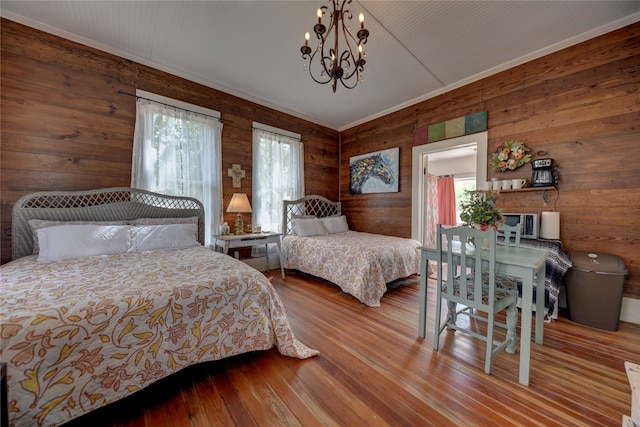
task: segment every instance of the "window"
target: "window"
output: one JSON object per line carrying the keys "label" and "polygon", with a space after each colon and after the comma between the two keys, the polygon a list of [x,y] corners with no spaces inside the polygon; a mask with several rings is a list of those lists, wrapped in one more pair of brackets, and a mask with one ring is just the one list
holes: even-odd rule
{"label": "window", "polygon": [[[222,214],[221,171],[221,137],[222,125],[219,121],[219,113],[144,92],[145,98],[138,92],[132,166],[132,187],[175,196],[186,196],[198,199],[205,206],[205,244],[210,244],[212,233],[221,222]],[[209,115],[202,114],[203,110]]]}
{"label": "window", "polygon": [[303,144],[300,140],[300,135],[256,123],[253,123],[253,194],[252,198],[253,222],[261,225],[262,230],[282,232],[282,214],[283,200],[293,200],[304,196],[304,155]]}
{"label": "window", "polygon": [[461,178],[455,180],[456,207],[457,223],[462,225],[462,221],[460,220],[461,206],[461,202],[467,202],[469,198],[468,191],[476,191],[476,180],[475,176],[470,178]]}

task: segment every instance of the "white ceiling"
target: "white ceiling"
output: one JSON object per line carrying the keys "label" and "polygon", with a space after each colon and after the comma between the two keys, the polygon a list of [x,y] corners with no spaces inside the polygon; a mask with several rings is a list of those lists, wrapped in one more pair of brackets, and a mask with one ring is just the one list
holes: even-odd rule
{"label": "white ceiling", "polygon": [[327,2],[319,1],[10,1],[2,0],[0,12],[3,17],[103,50],[338,130],[342,130],[519,64],[624,26],[640,20],[640,1],[353,1],[354,16],[363,11],[370,35],[366,48],[367,61],[363,82],[350,91],[339,86],[334,94],[329,85],[315,84],[304,70],[300,50],[305,32],[312,32],[316,9]]}

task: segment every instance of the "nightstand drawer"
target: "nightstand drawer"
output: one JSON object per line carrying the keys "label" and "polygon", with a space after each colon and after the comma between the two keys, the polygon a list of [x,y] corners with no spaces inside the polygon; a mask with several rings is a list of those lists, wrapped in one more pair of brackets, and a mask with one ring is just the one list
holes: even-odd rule
{"label": "nightstand drawer", "polygon": [[[241,239],[231,240],[227,242],[229,248],[246,247],[251,246],[264,245],[270,242],[268,238],[255,238]],[[271,242],[275,242],[272,239]]]}

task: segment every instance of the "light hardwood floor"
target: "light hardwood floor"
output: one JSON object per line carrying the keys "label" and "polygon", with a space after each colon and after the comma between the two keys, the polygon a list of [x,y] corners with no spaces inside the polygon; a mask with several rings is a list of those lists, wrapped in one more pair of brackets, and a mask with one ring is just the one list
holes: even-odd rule
{"label": "light hardwood floor", "polygon": [[620,426],[623,415],[631,412],[631,393],[624,367],[625,359],[640,364],[640,325],[621,322],[618,332],[605,331],[574,323],[563,316],[551,323],[545,323],[545,342],[543,346],[532,344],[531,379],[529,388],[518,384],[518,355],[499,354],[494,361],[491,376],[483,373],[483,342],[458,333],[443,331],[439,353],[432,350],[434,299],[434,281],[430,279],[429,328],[425,340],[417,338],[418,297],[419,287],[417,276],[403,281],[385,295],[379,308],[366,307],[327,282],[291,271],[284,282],[275,270],[270,276],[285,305],[291,325],[298,339],[322,353],[305,361],[282,356],[274,349],[194,366],[149,387],[124,400],[73,421],[67,426],[173,426],[430,426],[487,425],[542,426]]}

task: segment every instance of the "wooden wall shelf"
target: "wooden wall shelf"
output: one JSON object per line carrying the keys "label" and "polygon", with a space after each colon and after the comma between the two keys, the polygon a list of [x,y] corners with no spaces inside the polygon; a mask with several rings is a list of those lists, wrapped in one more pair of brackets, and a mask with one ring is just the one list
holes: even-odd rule
{"label": "wooden wall shelf", "polygon": [[553,190],[557,188],[553,186],[546,186],[544,187],[529,187],[518,189],[499,190],[500,193],[525,192],[530,191],[540,191]]}

